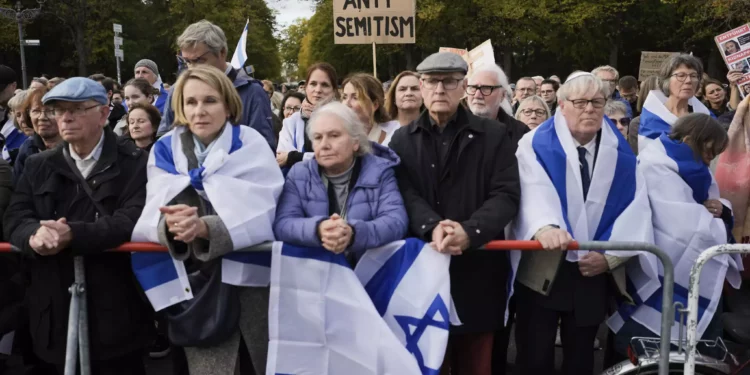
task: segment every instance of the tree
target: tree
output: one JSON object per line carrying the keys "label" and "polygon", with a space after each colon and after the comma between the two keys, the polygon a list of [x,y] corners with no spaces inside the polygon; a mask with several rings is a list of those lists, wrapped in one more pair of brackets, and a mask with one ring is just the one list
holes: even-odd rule
{"label": "tree", "polygon": [[283,69],[286,73],[286,77],[294,80],[298,80],[300,76],[298,72],[298,60],[303,40],[308,32],[308,19],[298,19],[283,32],[279,50],[283,64]]}

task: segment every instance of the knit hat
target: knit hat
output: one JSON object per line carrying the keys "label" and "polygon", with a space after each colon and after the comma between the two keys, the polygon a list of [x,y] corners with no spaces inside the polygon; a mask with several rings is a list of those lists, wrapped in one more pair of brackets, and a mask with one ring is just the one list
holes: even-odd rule
{"label": "knit hat", "polygon": [[135,64],[134,70],[140,67],[145,67],[152,71],[157,76],[159,76],[158,68],[157,64],[153,61],[148,59],[142,59]]}

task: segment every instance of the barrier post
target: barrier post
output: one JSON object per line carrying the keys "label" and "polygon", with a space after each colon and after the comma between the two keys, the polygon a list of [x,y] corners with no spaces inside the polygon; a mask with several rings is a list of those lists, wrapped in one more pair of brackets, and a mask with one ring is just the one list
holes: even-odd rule
{"label": "barrier post", "polygon": [[711,247],[699,255],[696,262],[691,269],[689,281],[688,304],[687,337],[686,357],[684,365],[683,374],[688,375],[694,375],[695,369],[697,337],[698,313],[698,307],[700,292],[700,276],[703,266],[712,258],[719,255],[728,254],[746,254],[750,253],[750,245],[746,244],[725,244]]}
{"label": "barrier post", "polygon": [[82,286],[78,284],[79,274],[79,270],[83,271],[82,258],[79,256],[74,258],[74,267],[75,279],[73,284],[68,288],[71,295],[68,324],[64,375],[76,375],[76,371],[78,355],[79,338],[80,328],[79,330],[80,318],[80,308],[79,304],[81,300]]}

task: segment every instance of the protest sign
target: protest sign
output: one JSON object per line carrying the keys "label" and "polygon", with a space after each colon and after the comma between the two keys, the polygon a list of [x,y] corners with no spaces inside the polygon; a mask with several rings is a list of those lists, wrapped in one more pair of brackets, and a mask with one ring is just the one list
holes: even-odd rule
{"label": "protest sign", "polygon": [[334,44],[410,44],[415,43],[415,4],[416,0],[333,0]]}
{"label": "protest sign", "polygon": [[495,64],[494,51],[490,39],[489,39],[470,51],[463,49],[448,47],[440,47],[439,52],[451,52],[460,55],[467,63],[469,67],[468,75],[470,75],[473,70],[485,65]]}
{"label": "protest sign", "polygon": [[741,97],[744,98],[750,94],[750,24],[746,24],[732,30],[719,35],[715,37],[715,41],[729,70],[737,70],[743,73],[743,77],[738,82]]}
{"label": "protest sign", "polygon": [[654,52],[642,51],[641,55],[638,80],[642,82],[651,76],[658,75],[662,63],[676,53],[672,52]]}

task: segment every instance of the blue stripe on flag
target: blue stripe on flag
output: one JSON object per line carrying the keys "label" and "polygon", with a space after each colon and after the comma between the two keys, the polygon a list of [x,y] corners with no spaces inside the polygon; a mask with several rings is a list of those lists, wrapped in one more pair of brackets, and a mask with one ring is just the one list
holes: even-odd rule
{"label": "blue stripe on flag", "polygon": [[379,314],[384,316],[392,296],[401,281],[420,253],[425,243],[413,238],[405,239],[404,245],[391,255],[391,256],[366,284],[365,289],[372,300]]}
{"label": "blue stripe on flag", "polygon": [[644,107],[641,114],[639,129],[638,134],[654,140],[664,133],[669,133],[671,130],[671,126],[665,121],[655,114],[651,112],[646,108]]}
{"label": "blue stripe on flag", "polygon": [[697,203],[702,204],[708,199],[708,193],[713,180],[708,167],[701,159],[700,161],[691,147],[684,143],[671,139],[665,132],[659,138],[663,145],[667,155],[676,162],[680,177],[686,182],[693,192],[693,198]]}
{"label": "blue stripe on flag", "polygon": [[[658,311],[662,312],[663,290],[660,286],[652,296],[645,301],[645,305],[650,307]],[[686,308],[688,305],[688,289],[676,283],[674,285],[674,296],[673,303],[681,302]],[[710,304],[710,299],[700,296],[699,295],[698,312],[698,320],[700,320]],[[675,321],[680,322],[680,313],[675,310]],[[664,281],[662,275],[658,278],[662,285]]]}
{"label": "blue stripe on flag", "polygon": [[240,125],[232,125],[232,140],[231,147],[229,153],[230,154],[240,149],[243,145],[242,141],[240,137],[240,132],[241,130]]}
{"label": "blue stripe on flag", "polygon": [[178,280],[178,274],[170,254],[154,253],[136,253],[131,256],[131,265],[136,277],[145,291],[174,280]]}
{"label": "blue stripe on flag", "polygon": [[298,247],[284,243],[282,249],[281,254],[284,256],[316,260],[340,265],[351,269],[351,267],[347,261],[344,254],[335,254],[321,247],[317,248]]}
{"label": "blue stripe on flag", "polygon": [[224,258],[246,264],[251,264],[268,267],[271,267],[271,262],[272,256],[271,252],[267,251],[261,251],[259,252],[236,252],[230,253],[224,256]]}
{"label": "blue stripe on flag", "polygon": [[541,124],[534,135],[532,142],[532,147],[537,156],[537,159],[549,177],[560,199],[563,216],[568,231],[573,231],[567,216],[568,209],[566,181],[567,157],[557,135],[553,117]]}
{"label": "blue stripe on flag", "polygon": [[[606,125],[610,127],[618,139],[617,156],[612,184],[606,200],[605,206],[600,219],[598,227],[595,233],[594,240],[599,241],[605,241],[609,240],[615,222],[621,214],[632,202],[635,196],[636,188],[636,166],[637,160],[625,138],[623,137],[614,124],[607,120]],[[598,165],[601,168],[610,168],[610,166]]]}
{"label": "blue stripe on flag", "polygon": [[159,168],[171,174],[179,174],[176,169],[174,162],[171,146],[171,139],[172,135],[166,136],[158,140],[154,146],[155,165]]}

